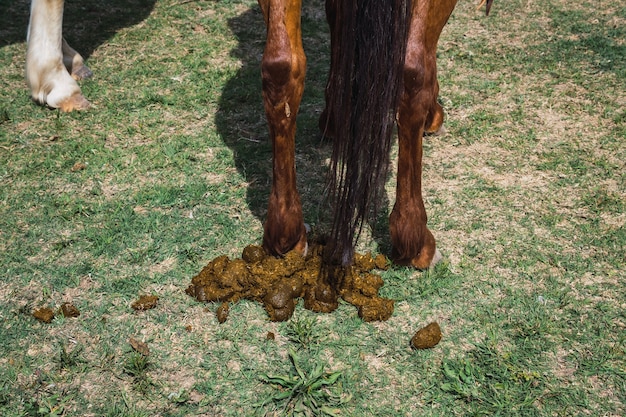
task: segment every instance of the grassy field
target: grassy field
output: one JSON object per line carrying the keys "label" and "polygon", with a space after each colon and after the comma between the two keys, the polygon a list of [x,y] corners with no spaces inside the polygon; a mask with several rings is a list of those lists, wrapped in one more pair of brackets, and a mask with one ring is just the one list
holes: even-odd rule
{"label": "grassy field", "polygon": [[[626,7],[621,0],[579,1],[496,0],[488,19],[473,1],[461,0],[442,36],[439,51],[440,99],[446,110],[446,133],[425,140],[424,190],[430,227],[446,260],[428,273],[395,267],[383,273],[382,295],[396,300],[396,311],[388,322],[363,323],[351,305],[343,303],[333,314],[317,315],[299,306],[290,322],[271,323],[261,305],[245,301],[232,306],[228,320],[219,325],[214,313],[218,305],[198,303],[183,292],[194,275],[216,255],[238,256],[246,245],[260,242],[271,173],[271,151],[261,101],[259,64],[264,44],[263,20],[254,0],[187,1],[159,0],[66,2],[65,36],[85,57],[95,76],[80,85],[94,106],[89,112],[65,114],[32,104],[23,78],[28,1],[0,0],[0,237],[0,416],[265,416],[304,415],[381,416],[626,416],[626,213]],[[322,0],[309,0],[304,5],[303,26],[309,69],[298,129],[297,162],[306,220],[317,231],[327,227],[327,210],[321,197],[329,146],[320,142],[316,119],[321,111],[328,58],[328,42]],[[440,324],[444,337],[433,350],[415,351],[408,346],[413,333],[433,320]],[[49,325],[36,320],[31,313],[41,307],[57,308],[68,301],[80,310],[79,318],[56,317]],[[383,211],[380,222],[362,243],[362,248],[387,253],[389,245]],[[130,304],[144,293],[160,297],[155,309],[134,312]],[[393,203],[394,179],[390,177],[387,199]]]}

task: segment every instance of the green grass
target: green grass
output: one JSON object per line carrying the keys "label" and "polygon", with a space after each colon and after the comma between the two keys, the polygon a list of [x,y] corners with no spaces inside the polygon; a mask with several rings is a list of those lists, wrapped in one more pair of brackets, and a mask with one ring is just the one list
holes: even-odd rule
{"label": "green grass", "polygon": [[[460,2],[443,34],[439,47],[440,100],[446,110],[446,134],[425,139],[424,192],[430,225],[446,261],[426,273],[395,267],[383,273],[382,296],[396,299],[394,316],[385,323],[362,323],[353,307],[344,303],[330,315],[317,315],[298,306],[290,323],[270,323],[261,305],[245,301],[230,306],[229,320],[219,325],[213,313],[218,305],[201,305],[183,293],[193,276],[216,255],[238,256],[246,245],[260,242],[270,184],[271,155],[261,98],[260,66],[265,30],[256,1],[148,1],[66,4],[65,35],[71,44],[86,55],[95,78],[80,83],[84,93],[95,105],[89,112],[66,114],[33,105],[25,85],[23,69],[28,1],[0,1],[0,244],[0,415],[127,416],[208,416],[283,415],[284,403],[258,403],[282,392],[262,381],[263,376],[296,375],[288,350],[295,349],[306,378],[321,364],[322,375],[342,375],[332,386],[351,399],[335,406],[328,397],[319,402],[345,415],[364,416],[535,416],[620,416],[626,414],[625,300],[626,116],[626,8],[617,0],[572,3],[561,0],[496,2],[488,19],[470,2]],[[321,110],[329,52],[322,0],[304,3],[303,30],[309,67],[298,127],[297,166],[306,219],[316,233],[328,226],[328,211],[323,202],[325,165],[331,149],[321,142],[316,120]],[[389,251],[385,220],[395,196],[392,176],[379,221],[360,248]],[[416,352],[408,346],[413,333],[431,321],[439,322],[444,337],[434,349]],[[31,316],[34,309],[45,306],[55,309],[71,301],[82,315],[42,324]],[[142,294],[159,295],[157,308],[137,313],[129,305]],[[127,341],[132,337],[149,345],[149,357],[133,353]]]}
{"label": "green grass", "polygon": [[295,350],[289,348],[289,356],[292,366],[289,375],[261,375],[260,379],[265,383],[271,385],[278,390],[267,399],[260,401],[258,406],[262,407],[271,404],[275,406],[279,414],[298,417],[319,416],[341,416],[341,410],[337,407],[350,401],[351,395],[342,392],[340,381],[342,372],[338,371],[332,373],[324,372],[323,364],[317,363],[309,369],[303,364]]}

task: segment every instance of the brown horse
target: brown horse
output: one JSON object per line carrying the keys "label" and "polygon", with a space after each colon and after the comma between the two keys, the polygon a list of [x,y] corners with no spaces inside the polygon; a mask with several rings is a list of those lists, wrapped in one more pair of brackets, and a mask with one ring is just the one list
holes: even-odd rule
{"label": "brown horse", "polygon": [[[320,125],[325,135],[333,139],[330,183],[336,207],[328,254],[333,263],[348,265],[353,261],[354,244],[364,220],[376,204],[386,174],[393,128],[397,123],[399,143],[396,201],[389,220],[394,262],[425,269],[438,260],[435,240],[428,228],[421,187],[423,133],[437,131],[443,123],[443,110],[437,101],[439,87],[437,79],[436,50],[440,34],[458,0],[326,0],[326,12],[331,34],[331,65],[326,91],[326,107],[320,119]],[[295,150],[296,118],[303,93],[306,63],[300,26],[301,0],[259,0],[267,29],[267,40],[262,60],[263,99],[273,148],[273,178],[262,244],[268,253],[279,256],[291,250],[307,253],[307,238],[300,198],[296,185]],[[32,0],[29,30],[26,74],[32,97],[38,102],[65,111],[80,110],[90,107],[75,80],[91,74],[81,56],[66,43],[61,34],[63,0]],[[492,0],[486,0],[488,13]]]}
{"label": "brown horse", "polygon": [[[393,127],[397,120],[399,144],[396,203],[389,219],[394,261],[421,269],[429,267],[436,258],[435,239],[426,226],[427,218],[422,197],[421,184],[422,138],[424,131],[438,131],[443,121],[443,110],[437,102],[438,88],[436,69],[436,50],[439,36],[455,5],[457,0],[326,0],[326,11],[331,33],[331,65],[326,92],[326,107],[319,122],[326,135],[333,137],[332,171],[330,178],[336,207],[332,232],[332,261],[345,265],[352,262],[354,242],[359,233],[363,220],[374,206],[386,172]],[[301,0],[259,0],[267,27],[267,41],[262,62],[264,104],[274,151],[273,181],[263,245],[269,253],[279,255],[293,249],[304,252],[306,248],[306,234],[296,182],[294,154],[295,118],[302,95],[306,62],[301,40],[300,17]]]}

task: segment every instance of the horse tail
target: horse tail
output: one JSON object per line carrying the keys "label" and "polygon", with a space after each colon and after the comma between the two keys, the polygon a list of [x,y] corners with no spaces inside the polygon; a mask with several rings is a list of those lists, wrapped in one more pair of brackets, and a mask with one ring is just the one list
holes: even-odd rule
{"label": "horse tail", "polygon": [[402,84],[402,72],[411,12],[411,0],[327,0],[327,11],[331,28],[332,66],[326,91],[327,95],[328,124],[334,131],[329,187],[335,206],[334,218],[331,232],[330,261],[344,266],[352,263],[355,244],[362,230],[363,223],[371,212],[375,214],[385,182],[397,107]]}

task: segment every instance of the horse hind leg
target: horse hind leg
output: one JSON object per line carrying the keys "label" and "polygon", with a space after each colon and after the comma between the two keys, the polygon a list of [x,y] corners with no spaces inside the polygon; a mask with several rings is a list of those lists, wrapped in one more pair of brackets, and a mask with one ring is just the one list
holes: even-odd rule
{"label": "horse hind leg", "polygon": [[74,80],[81,80],[93,77],[92,71],[84,64],[84,60],[82,56],[68,44],[66,40],[63,37],[62,42],[62,46],[63,62],[65,67]]}
{"label": "horse hind leg", "polygon": [[398,132],[399,144],[396,201],[390,217],[390,231],[393,248],[392,257],[396,263],[410,265],[419,269],[428,268],[438,261],[441,256],[437,251],[435,239],[427,226],[427,218],[422,195],[422,161],[423,151],[422,144],[424,131],[437,131],[443,123],[443,110],[437,102],[438,86],[436,71],[436,47],[439,36],[457,1],[449,0],[437,1],[414,1],[411,26],[404,67],[404,88],[398,110]]}
{"label": "horse hind leg", "polygon": [[306,231],[304,223],[300,197],[296,187],[295,154],[295,142],[296,118],[303,92],[306,61],[301,41],[300,14],[301,0],[259,0],[267,27],[267,39],[262,61],[262,70],[263,98],[273,149],[273,170],[272,187],[269,199],[267,216],[264,226],[263,246],[268,253],[279,256],[293,249],[305,254],[307,249]]}

